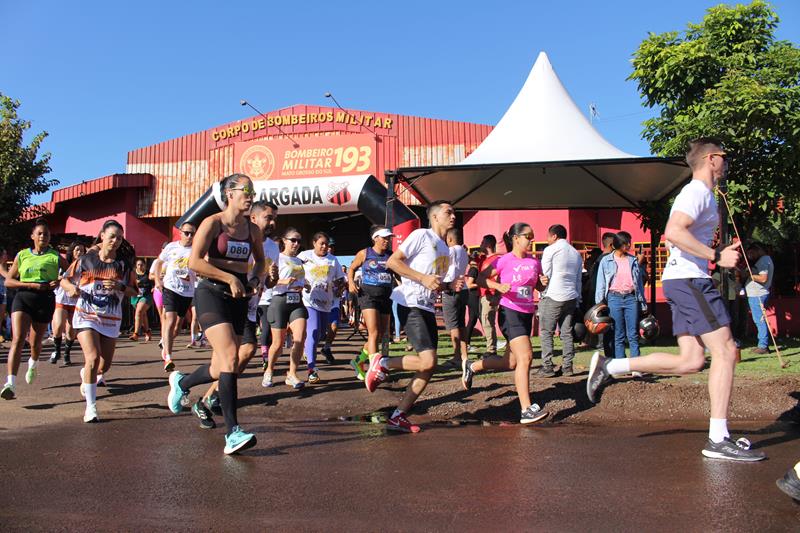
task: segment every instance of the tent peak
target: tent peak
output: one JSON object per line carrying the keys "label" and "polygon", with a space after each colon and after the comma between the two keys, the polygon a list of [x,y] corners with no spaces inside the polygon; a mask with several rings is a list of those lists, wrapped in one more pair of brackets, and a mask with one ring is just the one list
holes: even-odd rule
{"label": "tent peak", "polygon": [[462,164],[476,164],[567,161],[623,158],[637,157],[620,150],[607,141],[590,123],[572,99],[553,68],[545,51],[541,50],[522,88],[499,122],[478,148],[464,160]]}

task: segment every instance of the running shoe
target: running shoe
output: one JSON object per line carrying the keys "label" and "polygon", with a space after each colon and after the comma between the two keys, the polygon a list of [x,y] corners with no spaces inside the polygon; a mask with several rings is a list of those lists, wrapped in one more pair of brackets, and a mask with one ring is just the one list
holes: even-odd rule
{"label": "running shoe", "polygon": [[199,420],[200,429],[212,429],[216,427],[211,411],[205,405],[202,400],[199,400],[192,405],[191,411],[196,415]]}
{"label": "running shoe", "polygon": [[106,384],[103,373],[98,373],[97,376],[96,383],[98,387],[103,386],[105,388]]}
{"label": "running shoe", "polygon": [[186,345],[186,347],[187,349],[200,347],[199,346],[199,342],[198,344],[195,340],[192,340],[191,342]]}
{"label": "running shoe", "polygon": [[181,397],[181,404],[182,408],[186,409],[190,409],[192,405],[192,402],[188,394],[187,394]]}
{"label": "running shoe", "polygon": [[256,435],[243,431],[239,425],[233,427],[231,433],[225,437],[225,445],[224,452],[226,455],[230,455],[240,451],[243,451],[252,447],[257,443]]}
{"label": "running shoe", "polygon": [[26,383],[30,384],[34,382],[37,376],[37,368],[35,367],[29,367],[27,371],[26,372],[25,377]]}
{"label": "running shoe", "polygon": [[322,381],[321,380],[318,373],[316,369],[309,371],[308,376],[308,383],[311,384],[318,384]]}
{"label": "running shoe", "polygon": [[87,405],[83,419],[84,423],[97,423],[99,420],[97,414],[96,405]]}
{"label": "running shoe", "polygon": [[205,405],[213,414],[220,415],[222,414],[221,406],[219,396],[217,392],[214,392],[203,400]]}
{"label": "running shoe", "polygon": [[273,373],[267,370],[264,373],[262,381],[262,387],[267,388],[272,387],[273,385]]}
{"label": "running shoe", "polygon": [[188,394],[180,386],[179,382],[184,376],[184,374],[178,371],[173,371],[169,376],[169,384],[170,388],[167,400],[168,406],[171,412],[178,415],[182,410],[182,397]]}
{"label": "running shoe", "polygon": [[796,500],[800,501],[800,479],[798,476],[797,471],[798,467],[796,466],[789,469],[781,479],[776,480],[776,484],[781,491]]}
{"label": "running shoe", "polygon": [[174,370],[175,366],[175,365],[170,356],[167,356],[164,360],[164,365],[163,363],[164,371],[166,372],[170,372]]}
{"label": "running shoe", "polygon": [[607,360],[607,357],[601,356],[599,351],[595,351],[591,359],[586,388],[588,398],[592,403],[596,403],[596,394],[604,382],[608,379],[609,375],[605,368]]}
{"label": "running shoe", "polygon": [[56,364],[59,358],[57,352],[53,352],[50,357],[48,361],[52,364]]}
{"label": "running shoe", "polygon": [[372,361],[366,374],[364,382],[368,391],[373,392],[382,383],[388,378],[387,373],[388,369],[385,369],[381,363],[382,359],[381,354],[376,354]]}
{"label": "running shoe", "polygon": [[332,365],[337,363],[337,362],[332,353],[332,351],[330,347],[323,347],[321,350],[322,355],[325,357],[327,364]]}
{"label": "running shoe", "polygon": [[497,342],[497,346],[496,349],[498,352],[506,348],[507,344],[507,341],[503,340]]}
{"label": "running shoe", "polygon": [[361,364],[358,356],[350,361],[350,365],[353,369],[355,373],[358,380],[363,381],[365,378],[365,373]]}
{"label": "running shoe", "polygon": [[749,443],[744,439],[740,439],[735,442],[729,438],[726,438],[719,443],[715,443],[709,439],[702,451],[702,455],[709,458],[747,462],[754,462],[766,459],[766,453],[759,451],[749,449]]}
{"label": "running shoe", "polygon": [[286,385],[291,387],[295,390],[300,390],[305,386],[305,382],[294,376],[287,376],[285,380]]}
{"label": "running shoe", "polygon": [[72,365],[71,359],[70,356],[66,355],[65,355],[63,360],[62,367],[68,367]]}
{"label": "running shoe", "polygon": [[470,365],[473,363],[466,359],[462,361],[462,375],[461,379],[463,388],[467,391],[471,389],[474,375],[474,372]]}
{"label": "running shoe", "polygon": [[205,337],[202,337],[199,342],[199,346],[200,348],[204,348],[208,346],[208,345],[207,341]]}
{"label": "running shoe", "polygon": [[421,431],[421,427],[410,422],[405,415],[401,413],[399,415],[390,417],[387,421],[387,430],[411,433],[417,433]]}
{"label": "running shoe", "polygon": [[528,424],[536,422],[548,417],[549,413],[541,408],[538,404],[534,403],[526,409],[521,413],[520,422],[522,424]]}
{"label": "running shoe", "polygon": [[12,400],[16,398],[15,393],[15,386],[9,383],[6,383],[0,392],[0,397],[5,400]]}

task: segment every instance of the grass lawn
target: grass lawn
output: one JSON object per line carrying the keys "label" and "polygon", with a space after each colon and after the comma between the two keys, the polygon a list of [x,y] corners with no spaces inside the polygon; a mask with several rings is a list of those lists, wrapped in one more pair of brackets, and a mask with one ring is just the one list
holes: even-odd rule
{"label": "grass lawn", "polygon": [[[742,359],[736,370],[736,375],[744,377],[775,377],[792,375],[796,376],[800,375],[800,338],[782,338],[778,342],[784,362],[788,362],[787,368],[781,369],[774,351],[769,354],[760,355],[752,352],[753,346],[749,345],[742,349],[741,355]],[[644,344],[640,346],[642,355],[658,352],[678,353],[677,344],[673,338],[662,338],[652,344]],[[440,362],[449,359],[453,353],[453,348],[449,336],[440,331],[439,338],[439,349],[438,354]],[[583,367],[588,368],[588,363],[594,349],[584,348],[577,351],[575,361],[576,369]],[[391,343],[390,352],[391,356],[397,356],[414,353],[405,351],[406,343]],[[541,351],[539,337],[533,337],[534,367],[538,367]],[[556,366],[561,363],[561,347],[560,340],[556,337],[555,344]],[[483,349],[485,345],[483,338],[473,337],[476,347]],[[708,373],[707,369],[693,376],[704,380]],[[480,354],[470,354],[471,359],[478,358]]]}

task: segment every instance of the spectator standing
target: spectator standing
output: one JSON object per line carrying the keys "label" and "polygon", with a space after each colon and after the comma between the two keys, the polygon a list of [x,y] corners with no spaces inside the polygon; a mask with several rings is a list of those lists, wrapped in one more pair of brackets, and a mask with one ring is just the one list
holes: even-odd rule
{"label": "spectator standing", "polygon": [[[495,327],[498,307],[501,295],[497,294],[495,290],[481,287],[480,290],[480,319],[486,342],[486,353],[492,355],[496,354],[498,346],[497,331]],[[497,240],[495,236],[488,234],[483,237],[481,244],[481,248],[485,254],[482,259],[477,264],[479,272],[493,265],[500,257],[496,252]]]}
{"label": "spectator standing", "polygon": [[759,354],[769,353],[769,335],[767,319],[763,312],[767,304],[773,280],[774,270],[774,263],[761,244],[753,242],[748,248],[746,252],[753,274],[751,280],[746,284],[745,289],[752,317],[757,329],[758,337],[758,345],[752,352]]}
{"label": "spectator standing", "polygon": [[580,302],[581,294],[583,260],[579,252],[567,242],[567,231],[563,225],[557,224],[548,228],[547,246],[543,252],[541,260],[545,287],[539,307],[541,346],[542,344],[542,365],[538,373],[539,377],[552,377],[556,375],[553,364],[553,336],[557,326],[559,329],[562,342],[562,375],[569,376],[573,375],[574,350],[572,324],[574,312]]}

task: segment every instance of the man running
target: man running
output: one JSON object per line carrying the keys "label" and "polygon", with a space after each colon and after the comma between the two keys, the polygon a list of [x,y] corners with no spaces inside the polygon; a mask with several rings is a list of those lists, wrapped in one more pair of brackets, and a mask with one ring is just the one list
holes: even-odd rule
{"label": "man running", "polygon": [[724,302],[708,274],[708,261],[714,261],[719,267],[730,268],[736,265],[740,256],[738,243],[716,249],[710,247],[719,219],[714,193],[715,184],[725,173],[727,155],[718,139],[700,138],[690,143],[686,159],[693,172],[693,178],[676,197],[664,234],[671,247],[670,255],[662,276],[664,293],[672,310],[673,333],[677,336],[680,352],[678,356],[667,353],[656,353],[636,358],[609,359],[596,352],[592,356],[587,384],[587,395],[595,403],[597,391],[609,376],[634,372],[661,374],[690,374],[702,370],[705,364],[704,348],[711,352],[709,387],[711,414],[708,440],[702,452],[705,457],[741,461],[760,461],[767,456],[761,451],[747,449],[731,439],[726,425],[736,362],[736,347],[729,328],[730,318]]}
{"label": "man running", "polygon": [[447,231],[455,226],[455,213],[452,205],[445,201],[435,201],[426,208],[431,229],[418,229],[412,232],[388,260],[387,267],[404,279],[391,298],[408,307],[409,313],[406,325],[409,340],[418,355],[391,358],[377,355],[372,360],[365,379],[366,388],[371,392],[386,379],[390,370],[402,370],[415,372],[401,401],[387,422],[388,429],[398,431],[417,433],[421,430],[420,426],[413,424],[406,418],[406,414],[427,385],[433,373],[437,360],[438,334],[434,306],[437,292],[446,287],[457,292],[463,284],[463,277],[446,285],[442,280],[449,267],[449,249],[444,239]]}

